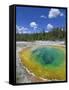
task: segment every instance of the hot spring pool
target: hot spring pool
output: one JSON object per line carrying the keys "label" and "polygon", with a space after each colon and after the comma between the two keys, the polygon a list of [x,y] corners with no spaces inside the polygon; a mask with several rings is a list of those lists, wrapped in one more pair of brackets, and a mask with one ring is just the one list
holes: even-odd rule
{"label": "hot spring pool", "polygon": [[66,68],[65,64],[66,66],[65,61],[66,63],[65,58],[66,58],[65,54],[66,56],[65,52],[65,48],[62,46],[43,46],[37,47],[33,46],[35,47],[28,47],[23,49],[19,54],[21,61],[22,65],[23,65],[31,72],[29,73],[33,73],[36,77],[49,80],[65,80],[65,76],[66,78],[65,74],[66,70],[65,72],[66,69],[65,66]]}

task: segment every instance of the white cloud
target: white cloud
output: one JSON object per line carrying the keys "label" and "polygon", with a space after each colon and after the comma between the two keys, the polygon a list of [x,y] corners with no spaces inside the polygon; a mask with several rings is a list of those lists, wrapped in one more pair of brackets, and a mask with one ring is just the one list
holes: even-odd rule
{"label": "white cloud", "polygon": [[46,30],[45,30],[46,33],[50,32]]}
{"label": "white cloud", "polygon": [[47,26],[47,30],[49,30],[53,29],[53,25],[52,24],[48,24]]}
{"label": "white cloud", "polygon": [[41,15],[40,17],[46,19],[47,17],[45,15]]}
{"label": "white cloud", "polygon": [[28,33],[28,28],[24,28],[26,27],[16,25],[16,33],[22,34],[23,33]]}
{"label": "white cloud", "polygon": [[57,9],[51,8],[49,12],[48,18],[49,17],[50,18],[54,18],[58,16],[63,16],[63,12],[62,14],[59,9]]}
{"label": "white cloud", "polygon": [[38,25],[37,24],[37,23],[33,21],[33,22],[30,23],[30,27],[34,28],[35,29],[36,29]]}
{"label": "white cloud", "polygon": [[64,16],[63,12],[62,14],[61,12],[60,16]]}

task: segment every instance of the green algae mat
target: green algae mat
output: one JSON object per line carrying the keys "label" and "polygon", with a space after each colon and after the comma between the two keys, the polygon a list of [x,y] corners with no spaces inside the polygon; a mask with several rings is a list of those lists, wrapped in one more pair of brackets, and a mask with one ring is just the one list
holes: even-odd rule
{"label": "green algae mat", "polygon": [[66,51],[64,47],[62,46],[41,46],[37,47],[35,46],[31,46],[33,47],[28,47],[21,50],[21,52],[19,52],[19,54],[21,61],[22,65],[26,67],[29,71],[31,73],[32,73],[37,77],[44,80],[64,80],[62,81],[66,80],[66,52],[64,51]]}

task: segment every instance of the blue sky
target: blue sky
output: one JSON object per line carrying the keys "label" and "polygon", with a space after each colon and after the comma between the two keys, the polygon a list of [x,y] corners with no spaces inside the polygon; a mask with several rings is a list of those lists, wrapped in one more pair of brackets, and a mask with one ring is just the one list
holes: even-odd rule
{"label": "blue sky", "polygon": [[55,27],[60,27],[61,28],[66,26],[66,10],[65,9],[51,8],[39,8],[25,7],[18,7],[17,5],[16,10],[16,32],[19,33],[32,33],[41,32],[44,28],[45,32],[49,32],[51,30]]}

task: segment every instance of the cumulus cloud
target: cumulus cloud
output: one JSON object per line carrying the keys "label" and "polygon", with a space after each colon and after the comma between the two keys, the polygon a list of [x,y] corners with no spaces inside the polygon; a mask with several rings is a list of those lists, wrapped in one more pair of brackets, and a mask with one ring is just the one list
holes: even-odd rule
{"label": "cumulus cloud", "polygon": [[62,14],[61,12],[60,16],[64,16],[63,12]]}
{"label": "cumulus cloud", "polygon": [[63,16],[63,12],[62,14],[59,9],[57,9],[51,8],[49,12],[48,18],[49,17],[50,18],[54,18],[58,16]]}
{"label": "cumulus cloud", "polygon": [[52,24],[48,24],[47,26],[47,30],[52,30],[53,29],[53,25]]}
{"label": "cumulus cloud", "polygon": [[45,15],[41,15],[40,18],[46,19],[47,17]]}
{"label": "cumulus cloud", "polygon": [[48,33],[50,31],[45,30],[45,33]]}
{"label": "cumulus cloud", "polygon": [[37,23],[33,21],[33,22],[30,23],[30,27],[34,28],[35,29],[36,29],[38,25],[37,24]]}
{"label": "cumulus cloud", "polygon": [[24,28],[26,27],[16,25],[16,33],[22,34],[22,33],[26,34],[24,33],[28,33],[28,28]]}

